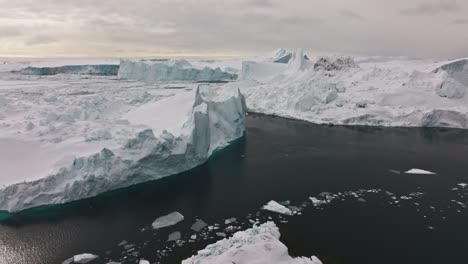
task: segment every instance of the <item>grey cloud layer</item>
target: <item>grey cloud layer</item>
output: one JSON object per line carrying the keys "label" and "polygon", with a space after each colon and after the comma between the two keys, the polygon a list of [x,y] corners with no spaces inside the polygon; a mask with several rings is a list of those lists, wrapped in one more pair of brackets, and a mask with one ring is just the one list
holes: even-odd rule
{"label": "grey cloud layer", "polygon": [[0,55],[30,55],[47,56],[51,55],[72,56],[147,56],[165,54],[244,54],[268,51],[277,47],[303,47],[309,50],[349,53],[438,57],[468,56],[468,30],[462,26],[468,16],[468,3],[455,0],[422,0],[410,3],[404,0],[339,0],[333,1],[311,0],[233,0],[229,1],[209,0],[103,0],[99,1],[79,0],[20,0],[16,1],[0,0]]}

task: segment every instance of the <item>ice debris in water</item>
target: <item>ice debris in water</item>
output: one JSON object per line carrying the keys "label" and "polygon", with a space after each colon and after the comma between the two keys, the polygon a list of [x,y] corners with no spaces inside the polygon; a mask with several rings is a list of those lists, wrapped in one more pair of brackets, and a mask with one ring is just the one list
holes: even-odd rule
{"label": "ice debris in water", "polygon": [[174,232],[170,234],[169,234],[167,242],[168,241],[175,241],[180,240],[181,236],[181,233],[179,232]]}
{"label": "ice debris in water", "polygon": [[139,261],[139,264],[150,264],[150,262],[146,260],[142,259]]}
{"label": "ice debris in water", "polygon": [[278,213],[288,215],[293,215],[293,212],[288,208],[282,205],[277,202],[272,200],[273,201],[268,202],[268,204],[262,207],[262,209]]}
{"label": "ice debris in water", "polygon": [[153,229],[159,229],[174,225],[178,223],[183,220],[184,220],[184,216],[178,212],[174,212],[167,215],[157,218],[152,224]]}
{"label": "ice debris in water", "polygon": [[85,264],[90,262],[98,258],[99,256],[93,254],[87,253],[83,253],[85,254],[81,254],[73,256],[73,263],[80,264]]}
{"label": "ice debris in water", "polygon": [[193,231],[198,232],[200,231],[208,225],[207,223],[200,219],[201,220],[199,220],[192,225],[191,228]]}
{"label": "ice debris in water", "polygon": [[183,261],[182,264],[209,264],[232,263],[240,264],[255,263],[295,264],[323,264],[317,257],[307,258],[303,257],[298,258],[294,258],[289,255],[287,247],[279,241],[280,233],[274,222],[268,222],[258,226],[254,225],[252,228],[235,233],[231,238],[221,240],[213,244],[207,246],[205,249],[198,251],[197,255]]}
{"label": "ice debris in water", "polygon": [[237,219],[235,218],[229,218],[231,219],[226,219],[225,222],[226,225],[228,225],[237,221]]}
{"label": "ice debris in water", "polygon": [[457,185],[461,187],[464,188],[468,186],[468,184],[467,183],[461,183]]}
{"label": "ice debris in water", "polygon": [[404,173],[409,174],[421,174],[432,175],[436,174],[436,173],[420,169],[412,169],[407,171]]}

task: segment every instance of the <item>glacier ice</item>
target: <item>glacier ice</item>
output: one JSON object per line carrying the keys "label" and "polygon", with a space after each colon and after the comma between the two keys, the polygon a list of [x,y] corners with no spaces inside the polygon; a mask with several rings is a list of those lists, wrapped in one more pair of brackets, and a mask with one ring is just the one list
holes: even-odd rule
{"label": "glacier ice", "polygon": [[289,255],[287,247],[279,241],[280,235],[279,230],[273,222],[268,222],[258,226],[254,226],[249,229],[235,233],[232,237],[223,239],[213,244],[207,246],[205,249],[198,251],[197,255],[182,261],[182,264],[208,264],[231,263],[241,264],[256,263],[294,264],[323,264],[317,257],[307,258],[304,257],[294,258]]}
{"label": "glacier ice", "polygon": [[278,213],[288,215],[293,215],[293,212],[288,208],[282,205],[277,202],[272,200],[273,201],[268,202],[265,206],[262,207],[262,209]]}
{"label": "glacier ice", "polygon": [[[69,140],[53,137],[50,143],[40,143],[37,155],[46,159],[60,155],[66,158],[58,164],[56,171],[35,180],[16,183],[0,189],[0,210],[17,211],[48,204],[60,204],[95,196],[104,192],[172,175],[188,170],[205,162],[213,152],[228,145],[232,141],[243,136],[246,110],[244,98],[237,89],[231,89],[214,86],[201,86],[191,91],[182,91],[158,100],[130,106],[123,116],[120,112],[121,105],[109,102],[111,109],[118,106],[119,111],[102,112],[93,117],[91,113],[87,118],[101,118],[105,113],[110,119],[110,127],[118,128],[111,140],[95,141],[88,142],[78,137]],[[56,115],[41,126],[50,129],[45,135],[55,135],[64,129],[69,137],[78,121],[71,115],[65,119],[66,114]],[[87,151],[81,151],[83,156],[72,158],[80,152],[80,147]],[[103,98],[95,97],[101,108]],[[69,156],[65,154],[69,149],[76,154]],[[31,161],[35,162],[41,160],[32,155]],[[88,130],[93,128],[79,126],[75,128]],[[88,108],[79,111],[91,111],[95,106]],[[50,149],[50,154],[41,152]],[[15,170],[24,167],[18,165]],[[14,142],[12,147],[18,144]]]}
{"label": "glacier ice", "polygon": [[249,111],[303,120],[321,124],[388,126],[415,127],[441,127],[468,128],[468,98],[466,94],[468,73],[465,59],[436,62],[428,60],[416,60],[397,58],[376,58],[336,56],[320,57],[314,61],[298,60],[302,57],[297,55],[296,60],[291,59],[287,67],[283,64],[281,69],[273,63],[257,62],[245,62],[240,78],[240,82],[232,86],[241,87],[241,91],[245,96]]}
{"label": "glacier ice", "polygon": [[201,68],[194,66],[185,60],[176,60],[152,62],[148,61],[121,60],[118,75],[119,79],[124,80],[132,80],[152,82],[161,81],[215,81],[236,80],[238,76],[235,74],[229,72],[223,71],[218,67],[214,69],[206,66]]}
{"label": "glacier ice", "polygon": [[174,225],[184,220],[184,216],[178,212],[173,212],[169,214],[158,218],[152,223],[152,228],[155,229],[159,229]]}

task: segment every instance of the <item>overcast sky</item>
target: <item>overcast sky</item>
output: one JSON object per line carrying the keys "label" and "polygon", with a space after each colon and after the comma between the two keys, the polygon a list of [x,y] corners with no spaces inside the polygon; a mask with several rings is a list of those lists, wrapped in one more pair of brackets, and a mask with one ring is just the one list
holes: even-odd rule
{"label": "overcast sky", "polygon": [[269,51],[279,47],[291,48],[302,47],[311,52],[331,52],[348,54],[397,55],[417,57],[446,58],[468,56],[468,0],[286,0],[97,0],[0,0],[0,56],[123,57],[174,55],[199,55],[203,56],[246,55]]}

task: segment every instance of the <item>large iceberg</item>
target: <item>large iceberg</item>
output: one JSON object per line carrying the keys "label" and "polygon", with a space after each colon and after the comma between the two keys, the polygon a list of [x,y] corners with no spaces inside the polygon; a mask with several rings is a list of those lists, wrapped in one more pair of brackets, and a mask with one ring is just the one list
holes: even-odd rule
{"label": "large iceberg", "polygon": [[320,57],[313,63],[297,57],[291,60],[286,68],[276,70],[274,63],[244,63],[240,83],[236,84],[245,96],[249,111],[304,120],[321,124],[389,126],[416,127],[441,127],[468,128],[468,97],[466,93],[468,86],[468,68],[466,59],[442,62],[396,58],[355,58],[343,56]]}
{"label": "large iceberg", "polygon": [[210,264],[233,263],[239,264],[258,263],[291,264],[323,264],[316,256],[309,258],[304,257],[294,258],[289,255],[287,247],[279,241],[280,235],[279,230],[273,222],[267,222],[267,223],[242,231],[236,233],[230,238],[221,240],[213,244],[209,245],[204,249],[199,251],[197,255],[183,261],[182,264]]}
{"label": "large iceberg", "polygon": [[236,80],[238,76],[230,71],[224,71],[219,67],[215,68],[211,68],[207,66],[201,67],[196,67],[186,60],[151,61],[121,60],[118,75],[119,79],[124,80],[134,80],[151,82],[162,81],[223,81]]}
{"label": "large iceberg", "polygon": [[[24,166],[5,164],[10,175],[19,177],[8,177],[2,180],[7,186],[0,189],[0,210],[17,211],[48,204],[61,204],[85,198],[92,197],[104,192],[168,176],[188,170],[205,162],[213,152],[228,145],[232,141],[243,136],[246,109],[243,97],[237,89],[231,89],[214,86],[201,86],[190,91],[182,91],[157,100],[140,99],[136,102],[130,101],[132,107],[111,104],[96,114],[80,112],[76,114],[47,114],[41,122],[28,128],[27,124],[19,123],[17,127],[26,127],[26,134],[37,133],[48,133],[46,138],[50,138],[52,142],[25,142],[26,149],[32,152],[37,151],[35,156],[21,155],[22,162],[32,162],[31,167],[43,165],[38,163],[49,164],[47,160],[57,161],[61,156],[68,157],[61,161],[52,163],[61,165],[53,168],[43,167],[41,178],[36,178],[32,175],[22,175]],[[0,155],[11,155],[9,150],[15,150],[19,144],[11,137],[0,141],[2,147]],[[104,121],[92,122],[92,117],[110,121],[113,130],[110,137],[105,131],[96,130]],[[70,137],[75,130],[94,135],[90,142],[78,137]],[[61,133],[70,139],[52,137]],[[66,105],[64,109],[74,111],[73,105]],[[58,99],[46,97],[45,100],[54,102]],[[99,107],[103,107],[104,98],[100,98]],[[39,172],[42,170],[28,170],[28,174]],[[36,125],[46,129],[39,131]],[[74,159],[77,152],[83,154]],[[72,156],[67,151],[76,152]],[[114,94],[114,100],[119,97]],[[37,150],[32,147],[38,145]]]}

